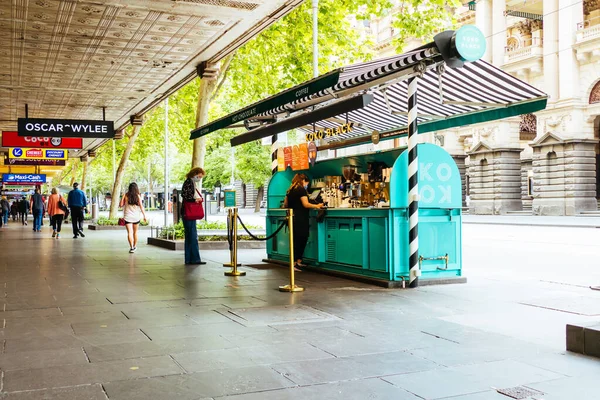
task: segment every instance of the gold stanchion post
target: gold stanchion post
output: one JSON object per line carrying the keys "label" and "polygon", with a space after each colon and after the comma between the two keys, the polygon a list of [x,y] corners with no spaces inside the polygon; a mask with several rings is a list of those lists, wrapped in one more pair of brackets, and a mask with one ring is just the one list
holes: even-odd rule
{"label": "gold stanchion post", "polygon": [[246,272],[242,271],[238,271],[237,266],[238,266],[237,259],[237,238],[238,234],[237,229],[237,224],[238,210],[236,206],[232,212],[231,221],[233,224],[233,243],[232,258],[231,262],[232,266],[232,270],[224,273],[225,276],[245,276]]}
{"label": "gold stanchion post", "polygon": [[305,290],[304,288],[299,286],[295,285],[295,275],[294,267],[295,263],[294,256],[294,249],[293,222],[293,210],[288,208],[287,213],[289,232],[289,244],[290,254],[289,258],[290,274],[290,285],[279,286],[279,291],[284,292],[300,292]]}
{"label": "gold stanchion post", "polygon": [[[234,237],[232,239],[232,247],[230,250],[230,262],[228,263],[224,263],[222,267],[233,268],[234,252],[234,243],[237,239],[238,238]],[[228,214],[227,216],[227,220],[229,223],[228,227],[229,226],[233,227],[234,222],[237,222],[232,219],[233,215],[233,208],[228,208],[227,210]],[[241,264],[237,264],[238,267]]]}

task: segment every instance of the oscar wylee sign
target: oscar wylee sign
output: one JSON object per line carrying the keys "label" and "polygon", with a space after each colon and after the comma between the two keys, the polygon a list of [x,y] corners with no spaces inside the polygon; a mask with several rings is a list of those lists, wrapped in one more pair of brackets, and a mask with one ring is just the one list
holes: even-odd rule
{"label": "oscar wylee sign", "polygon": [[68,120],[46,119],[18,118],[18,136],[45,137],[66,137],[89,138],[105,138],[103,139],[113,138],[115,134],[114,129],[114,124],[112,121],[90,120]]}

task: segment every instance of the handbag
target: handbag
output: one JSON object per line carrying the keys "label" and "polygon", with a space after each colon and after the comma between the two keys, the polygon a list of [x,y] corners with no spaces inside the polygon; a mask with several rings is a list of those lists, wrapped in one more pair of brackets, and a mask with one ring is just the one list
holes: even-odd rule
{"label": "handbag", "polygon": [[[195,202],[184,202],[184,213],[183,218],[188,221],[196,220],[200,220],[204,218],[204,213],[203,200],[199,203]],[[202,197],[196,188],[196,191],[202,200]]]}
{"label": "handbag", "polygon": [[118,225],[121,226],[125,226],[126,224],[126,222],[124,218],[119,218],[118,221]]}
{"label": "handbag", "polygon": [[70,214],[69,209],[64,203],[61,196],[58,202],[58,208],[64,212],[64,219],[66,220]]}

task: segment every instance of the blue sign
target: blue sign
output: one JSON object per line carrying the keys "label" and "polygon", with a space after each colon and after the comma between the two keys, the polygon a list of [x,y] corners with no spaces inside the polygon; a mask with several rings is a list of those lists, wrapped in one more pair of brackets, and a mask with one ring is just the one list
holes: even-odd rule
{"label": "blue sign", "polygon": [[2,179],[3,183],[8,184],[41,184],[46,183],[46,174],[4,174]]}
{"label": "blue sign", "polygon": [[461,57],[465,61],[470,61],[470,62],[479,60],[485,54],[486,48],[486,39],[482,32],[474,25],[463,25],[455,34],[455,38],[454,42],[456,49]]}
{"label": "blue sign", "polygon": [[48,149],[47,151],[46,149],[46,158],[49,159],[64,159],[65,157],[65,150],[52,150]]}
{"label": "blue sign", "polygon": [[23,154],[23,150],[20,148],[15,148],[12,150],[14,157],[21,157]]}

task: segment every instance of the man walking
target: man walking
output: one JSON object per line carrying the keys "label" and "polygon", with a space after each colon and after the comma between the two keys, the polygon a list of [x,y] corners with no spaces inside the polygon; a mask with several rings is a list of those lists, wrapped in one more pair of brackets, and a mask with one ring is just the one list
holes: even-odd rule
{"label": "man walking", "polygon": [[22,225],[27,225],[28,216],[30,209],[30,204],[24,196],[18,204],[20,217],[21,219]]}
{"label": "man walking", "polygon": [[87,200],[85,194],[82,190],[78,189],[78,183],[73,183],[73,190],[69,192],[67,200],[68,204],[71,211],[71,215],[74,238],[75,240],[78,236],[85,237],[83,232],[84,210],[87,206]]}
{"label": "man walking", "polygon": [[40,193],[40,189],[36,188],[34,193],[31,197],[31,208],[34,219],[34,225],[33,230],[37,232],[41,232],[41,227],[44,209],[44,204],[43,199]]}

